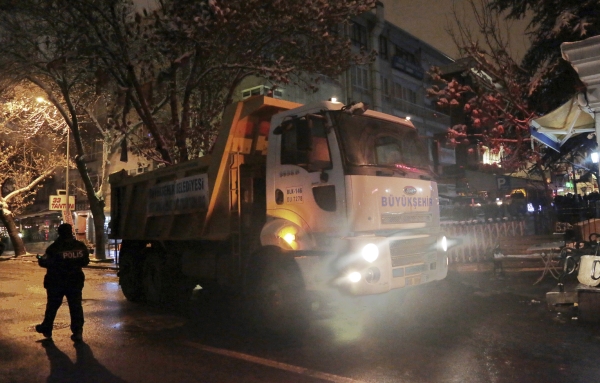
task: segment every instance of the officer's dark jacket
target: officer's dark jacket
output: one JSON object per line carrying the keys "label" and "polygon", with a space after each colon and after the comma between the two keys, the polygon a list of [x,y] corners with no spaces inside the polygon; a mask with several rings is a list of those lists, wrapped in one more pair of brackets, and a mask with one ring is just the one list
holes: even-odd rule
{"label": "officer's dark jacket", "polygon": [[59,238],[47,248],[44,256],[38,260],[39,265],[48,269],[44,281],[44,288],[58,287],[83,288],[85,277],[81,268],[89,263],[89,251],[87,247],[84,243],[73,238]]}

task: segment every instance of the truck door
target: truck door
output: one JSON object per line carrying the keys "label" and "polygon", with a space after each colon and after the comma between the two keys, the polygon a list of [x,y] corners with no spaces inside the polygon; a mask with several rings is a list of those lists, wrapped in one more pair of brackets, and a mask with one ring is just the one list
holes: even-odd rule
{"label": "truck door", "polygon": [[289,220],[302,227],[308,226],[310,232],[331,232],[340,228],[340,223],[345,221],[345,200],[343,170],[334,131],[330,126],[325,115],[319,114],[286,120],[274,132],[273,142],[269,142],[275,150],[269,164],[274,171],[269,177],[274,182],[267,195],[267,204],[269,215]]}

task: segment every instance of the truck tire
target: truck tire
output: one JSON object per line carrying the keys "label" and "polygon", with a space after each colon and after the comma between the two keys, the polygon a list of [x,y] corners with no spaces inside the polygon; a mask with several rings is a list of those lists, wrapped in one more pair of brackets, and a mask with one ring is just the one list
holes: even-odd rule
{"label": "truck tire", "polygon": [[162,283],[163,291],[162,296],[166,305],[170,308],[182,313],[187,313],[193,290],[197,284],[194,279],[184,274],[182,268],[181,255],[171,252],[165,258],[164,266],[162,276],[163,276]]}
{"label": "truck tire", "polygon": [[245,291],[251,318],[254,324],[277,336],[292,337],[302,335],[309,328],[310,309],[303,279],[299,268],[293,257],[282,253],[278,247],[268,246],[261,249],[252,255],[246,270]]}
{"label": "truck tire", "polygon": [[157,251],[152,250],[148,251],[146,259],[143,266],[143,277],[142,284],[146,303],[153,305],[160,305],[165,303],[166,288],[165,279],[165,261],[163,256]]}
{"label": "truck tire", "polygon": [[142,284],[143,266],[143,257],[141,253],[141,250],[132,245],[124,244],[119,254],[119,270],[118,272],[119,282],[122,291],[127,300],[134,302],[139,302],[144,300],[144,293]]}

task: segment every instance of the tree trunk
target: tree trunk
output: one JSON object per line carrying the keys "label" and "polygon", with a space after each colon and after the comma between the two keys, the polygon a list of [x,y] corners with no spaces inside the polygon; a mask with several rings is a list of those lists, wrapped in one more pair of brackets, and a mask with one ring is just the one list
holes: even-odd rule
{"label": "tree trunk", "polygon": [[26,250],[22,239],[19,235],[19,231],[15,223],[13,213],[6,210],[0,210],[0,219],[6,228],[8,232],[9,237],[14,248],[15,256],[21,256],[26,254]]}
{"label": "tree trunk", "polygon": [[105,259],[104,228],[105,217],[104,214],[104,199],[99,198],[93,187],[87,167],[81,156],[78,156],[75,162],[81,178],[83,180],[89,205],[90,210],[93,216],[95,239],[95,253],[94,255],[96,259]]}
{"label": "tree trunk", "polygon": [[94,257],[97,259],[105,259],[106,257],[105,249],[104,232],[105,215],[104,214],[104,201],[96,198],[90,200],[90,209],[92,213],[93,217],[95,238],[95,248]]}

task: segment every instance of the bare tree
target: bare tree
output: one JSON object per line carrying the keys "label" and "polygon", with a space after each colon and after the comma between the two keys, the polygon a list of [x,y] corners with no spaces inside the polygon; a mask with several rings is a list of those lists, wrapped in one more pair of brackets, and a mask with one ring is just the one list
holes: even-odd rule
{"label": "bare tree", "polygon": [[[110,126],[101,124],[102,118],[96,114],[98,104],[105,101],[99,87],[100,80],[97,69],[93,64],[94,56],[92,47],[88,46],[78,23],[68,19],[69,15],[60,10],[55,2],[31,0],[24,0],[17,3],[10,2],[4,3],[0,2],[0,29],[2,40],[0,47],[0,73],[3,79],[3,87],[9,88],[25,81],[36,86],[44,97],[56,110],[62,121],[69,129],[71,138],[74,143],[74,163],[82,180],[94,221],[96,254],[98,258],[104,258],[104,213],[106,186],[105,182],[93,183],[86,161],[89,154],[89,141],[99,139],[106,141],[104,147],[102,173],[102,180],[106,180],[108,151],[113,150],[116,142],[122,139],[122,134],[117,131],[108,132]],[[95,129],[85,129],[86,125]]]}
{"label": "bare tree", "polygon": [[[168,164],[185,161],[207,151],[216,132],[221,112],[231,100],[235,88],[245,77],[257,75],[281,84],[321,75],[334,76],[347,69],[352,62],[369,59],[367,55],[352,55],[348,39],[337,33],[337,27],[347,22],[351,16],[368,10],[374,6],[375,0],[344,1],[340,0],[297,2],[249,0],[160,1],[158,9],[137,13],[130,0],[23,0],[18,2],[0,0],[0,74],[12,81],[26,80],[39,87],[58,111],[71,131],[75,146],[75,163],[83,182],[94,219],[97,254],[104,255],[104,188],[92,182],[86,164],[85,127],[95,127],[98,135],[105,140],[105,153],[121,142],[125,151],[129,148],[152,159]],[[99,101],[106,115],[96,114]]]}
{"label": "bare tree", "polygon": [[64,144],[64,133],[66,126],[60,123],[61,119],[56,113],[55,109],[33,99],[31,93],[25,92],[27,96],[23,94],[16,96],[14,91],[11,96],[4,95],[0,103],[0,220],[6,228],[17,256],[26,254],[26,250],[14,218],[25,207],[32,202],[37,188],[48,178],[52,176],[59,163],[64,163],[64,157],[60,153],[59,147]]}
{"label": "bare tree", "polygon": [[502,15],[490,8],[486,0],[467,0],[466,10],[454,9],[453,25],[447,29],[463,56],[464,71],[461,76],[454,78],[445,78],[439,69],[434,68],[431,73],[433,78],[438,84],[429,89],[429,95],[437,100],[438,107],[447,108],[459,108],[465,117],[464,122],[452,127],[449,131],[449,142],[454,145],[475,144],[480,151],[490,150],[494,153],[503,153],[500,165],[503,172],[512,172],[532,169],[545,180],[545,168],[542,159],[543,148],[531,140],[529,132],[530,121],[539,115],[531,105],[528,98],[537,88],[542,80],[539,76],[529,77],[511,54],[509,39],[510,24],[505,22]]}
{"label": "bare tree", "polygon": [[[376,3],[372,0],[347,1],[336,0],[300,2],[273,0],[198,1],[186,0],[181,1],[163,0],[157,9],[136,13],[129,1],[94,2],[87,0],[69,0],[68,5],[69,19],[81,24],[89,45],[94,47],[97,63],[102,74],[108,74],[117,82],[124,107],[118,115],[125,118],[131,110],[136,112],[151,137],[134,143],[145,149],[148,157],[168,164],[185,161],[198,156],[207,149],[216,129],[223,109],[232,99],[233,92],[243,79],[249,76],[261,76],[278,84],[301,83],[306,79],[338,75],[353,63],[368,60],[368,55],[352,55],[348,39],[337,33],[338,26],[348,21],[351,16],[367,11]],[[119,118],[115,116],[114,123],[125,129]],[[304,85],[308,88],[315,86],[310,80]]]}

